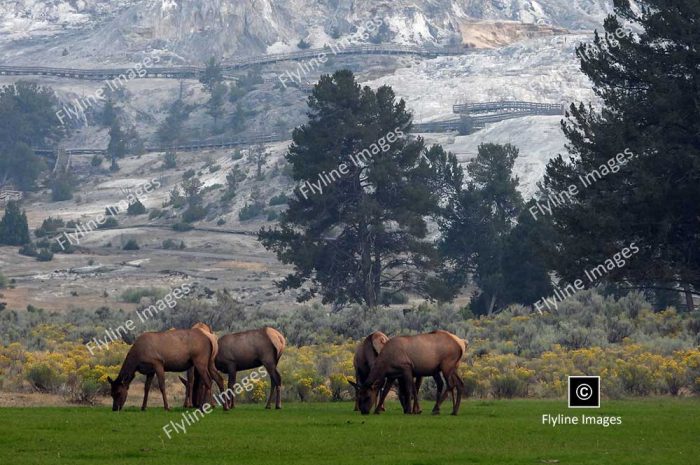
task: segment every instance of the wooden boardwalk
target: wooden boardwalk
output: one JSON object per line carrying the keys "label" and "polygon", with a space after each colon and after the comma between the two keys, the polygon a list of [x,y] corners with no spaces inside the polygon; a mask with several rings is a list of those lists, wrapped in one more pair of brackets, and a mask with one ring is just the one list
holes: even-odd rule
{"label": "wooden boardwalk", "polygon": [[9,201],[20,201],[23,197],[23,192],[16,190],[7,188],[0,188],[0,206],[5,207]]}
{"label": "wooden boardwalk", "polygon": [[[539,115],[560,115],[564,113],[562,105],[531,102],[502,101],[504,102],[491,102],[458,104],[453,106],[454,113],[459,113],[459,118],[448,120],[413,124],[412,133],[433,133],[456,132],[463,134],[468,134],[483,128],[487,124],[526,116]],[[182,152],[223,149],[266,143],[279,142],[291,139],[291,132],[262,134],[219,141],[190,141],[185,144],[177,146],[151,146],[144,149],[144,153],[164,152],[171,150]],[[74,155],[106,155],[108,151],[104,148],[67,148],[62,151],[69,158]],[[57,157],[55,148],[36,148],[35,153],[53,158]],[[60,162],[56,160],[56,167]]]}
{"label": "wooden boardwalk", "polygon": [[460,133],[467,134],[482,129],[488,124],[528,116],[563,115],[565,110],[564,105],[522,101],[515,101],[503,100],[505,101],[481,102],[471,102],[456,104],[453,107],[453,113],[460,115],[461,124],[460,129]]}
{"label": "wooden boardwalk", "polygon": [[[386,44],[388,45],[356,45],[345,47],[329,47],[318,49],[311,49],[290,53],[262,55],[239,59],[221,64],[226,79],[236,79],[229,73],[254,66],[272,64],[289,61],[313,60],[318,58],[321,53],[327,56],[364,55],[405,55],[429,57],[462,55],[468,50],[461,48],[415,47]],[[132,68],[96,68],[88,69],[34,66],[21,66],[5,64],[0,64],[0,75],[32,76],[49,76],[63,78],[90,80],[120,80],[127,81],[133,79],[158,78],[177,79],[198,79],[204,71],[203,67],[188,66],[178,67],[157,67],[143,68],[148,72],[142,76],[134,75]],[[133,76],[128,77],[130,70]]]}

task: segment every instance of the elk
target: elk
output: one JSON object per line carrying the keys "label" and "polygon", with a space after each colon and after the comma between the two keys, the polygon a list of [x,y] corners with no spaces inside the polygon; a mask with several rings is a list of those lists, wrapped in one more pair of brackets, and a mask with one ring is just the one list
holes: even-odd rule
{"label": "elk", "polygon": [[122,409],[126,401],[129,387],[137,372],[146,375],[144,395],[141,410],[146,410],[149,391],[154,375],[158,377],[159,388],[161,392],[165,410],[169,410],[165,387],[165,372],[181,372],[191,369],[196,370],[205,386],[211,389],[212,377],[222,392],[224,388],[222,376],[215,369],[216,340],[210,328],[199,322],[190,329],[178,329],[161,332],[147,332],[140,335],[129,350],[116,379],[108,378],[111,388],[111,395],[113,399],[113,411],[118,411]]}
{"label": "elk", "polygon": [[[438,390],[436,403],[431,413],[439,414],[440,406],[447,396],[448,392],[453,392],[453,415],[457,415],[461,401],[463,382],[456,372],[461,359],[466,352],[468,342],[446,331],[440,330],[413,336],[400,336],[392,338],[386,343],[377,358],[366,381],[358,389],[358,405],[362,414],[368,414],[372,406],[376,404],[375,413],[381,412],[378,406],[382,405],[389,389],[382,390],[378,405],[376,403],[378,390],[386,384],[390,384],[399,379],[399,395],[405,414],[419,413],[417,389],[414,379],[429,376],[435,377]],[[448,386],[443,393],[443,382],[437,382],[441,374]]]}
{"label": "elk", "polygon": [[[281,376],[277,368],[278,363],[286,345],[286,340],[280,332],[270,327],[264,327],[258,329],[224,335],[218,340],[219,350],[215,360],[215,366],[221,371],[228,374],[228,390],[231,403],[230,408],[235,407],[233,392],[235,387],[237,372],[264,366],[271,378],[271,391],[265,408],[269,410],[274,394],[276,410],[281,408]],[[193,381],[193,390],[188,392],[191,404],[198,407],[209,394],[211,386],[202,385],[199,381],[200,377],[192,369],[187,372],[187,379],[179,378],[189,389],[189,383]]]}
{"label": "elk", "polygon": [[[359,386],[363,384],[367,379],[378,355],[389,339],[382,331],[375,331],[364,339],[362,343],[360,343],[356,349],[353,360],[353,364],[355,371],[355,381],[348,381],[355,390],[355,403],[354,412],[359,410],[357,394],[359,390]],[[384,411],[383,405],[377,407]]]}

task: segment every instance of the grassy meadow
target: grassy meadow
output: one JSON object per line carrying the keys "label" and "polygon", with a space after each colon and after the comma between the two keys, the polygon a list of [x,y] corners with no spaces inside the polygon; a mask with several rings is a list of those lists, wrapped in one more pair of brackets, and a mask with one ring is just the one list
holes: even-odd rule
{"label": "grassy meadow", "polygon": [[[45,408],[0,408],[0,464],[176,464],[180,465],[233,463],[254,464],[422,464],[456,464],[475,463],[496,465],[550,463],[573,464],[696,464],[700,455],[700,402],[696,399],[678,399],[657,397],[635,400],[604,401],[601,409],[567,409],[563,400],[537,400],[465,401],[458,417],[447,416],[449,399],[441,416],[430,416],[431,402],[423,402],[424,413],[419,416],[403,416],[396,401],[389,402],[385,414],[364,416],[352,412],[352,403],[287,403],[281,411],[265,411],[260,404],[245,404],[230,412],[215,410],[188,428],[187,434],[175,433],[169,440],[161,428],[170,421],[181,422],[183,409],[166,412],[155,403],[146,413],[132,408],[116,414],[106,407]],[[622,425],[609,426],[585,425],[550,426],[541,424],[544,413],[574,415],[606,415],[622,417]]]}

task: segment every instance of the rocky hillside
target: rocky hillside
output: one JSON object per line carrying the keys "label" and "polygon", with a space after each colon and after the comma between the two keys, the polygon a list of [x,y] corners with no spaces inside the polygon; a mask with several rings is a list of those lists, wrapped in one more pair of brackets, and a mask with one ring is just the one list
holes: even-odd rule
{"label": "rocky hillside", "polygon": [[164,51],[177,61],[200,63],[209,56],[231,57],[296,50],[301,40],[312,46],[319,46],[349,35],[371,17],[382,19],[383,24],[371,41],[406,44],[456,45],[465,41],[464,26],[475,20],[509,20],[528,24],[577,30],[596,28],[609,10],[611,2],[604,0],[475,0],[341,0],[330,2],[307,0],[201,0],[4,0],[0,5],[0,49],[7,62],[76,62],[87,61],[107,63],[134,61],[144,51]]}

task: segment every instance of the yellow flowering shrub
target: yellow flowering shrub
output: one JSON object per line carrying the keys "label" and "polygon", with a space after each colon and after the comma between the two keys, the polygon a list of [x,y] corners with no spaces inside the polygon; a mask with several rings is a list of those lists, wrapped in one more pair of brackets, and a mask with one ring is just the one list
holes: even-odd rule
{"label": "yellow flowering shrub", "polygon": [[329,387],[323,384],[316,386],[313,390],[313,394],[314,400],[319,401],[329,401],[332,397],[332,392]]}
{"label": "yellow flowering shrub", "polygon": [[267,384],[264,380],[260,379],[256,379],[250,381],[252,388],[247,394],[247,398],[251,401],[255,403],[262,402],[266,400],[266,396]]}
{"label": "yellow flowering shrub", "polygon": [[4,348],[0,354],[0,369],[3,369],[4,357],[23,360],[23,377],[33,389],[44,392],[64,393],[70,401],[80,403],[93,403],[97,395],[108,393],[107,377],[117,374],[130,345],[122,342],[110,344],[107,349],[97,351],[93,356],[83,344],[66,341],[66,335],[68,328],[56,325],[38,325],[33,334],[40,337],[46,337],[46,346],[49,350],[30,352],[24,352],[14,344]]}
{"label": "yellow flowering shrub", "polygon": [[[700,392],[700,348],[677,350],[663,355],[653,351],[653,346],[626,342],[609,346],[569,349],[556,344],[537,356],[521,355],[512,341],[503,341],[500,351],[484,339],[474,338],[459,369],[467,395],[484,398],[497,397],[566,397],[568,375],[601,375],[603,395],[608,396],[665,394],[682,395]],[[84,345],[66,340],[68,328],[55,325],[39,325],[32,335],[44,338],[46,350],[28,351],[18,342],[0,348],[0,381],[3,387],[17,389],[30,387],[35,390],[62,393],[75,402],[91,403],[99,395],[108,395],[107,376],[116,376],[130,346],[122,342],[110,344],[107,349],[90,354]],[[282,376],[283,394],[287,400],[318,401],[353,399],[354,393],[346,380],[354,378],[353,357],[357,342],[349,342],[286,348],[278,368]],[[655,314],[650,312],[641,317],[643,324],[656,325],[671,333],[677,329],[671,313]],[[262,379],[253,382],[253,388],[246,397],[254,402],[265,401],[270,381]],[[529,316],[515,316],[516,324],[528,324]],[[494,321],[476,320],[475,325],[490,325]]]}

